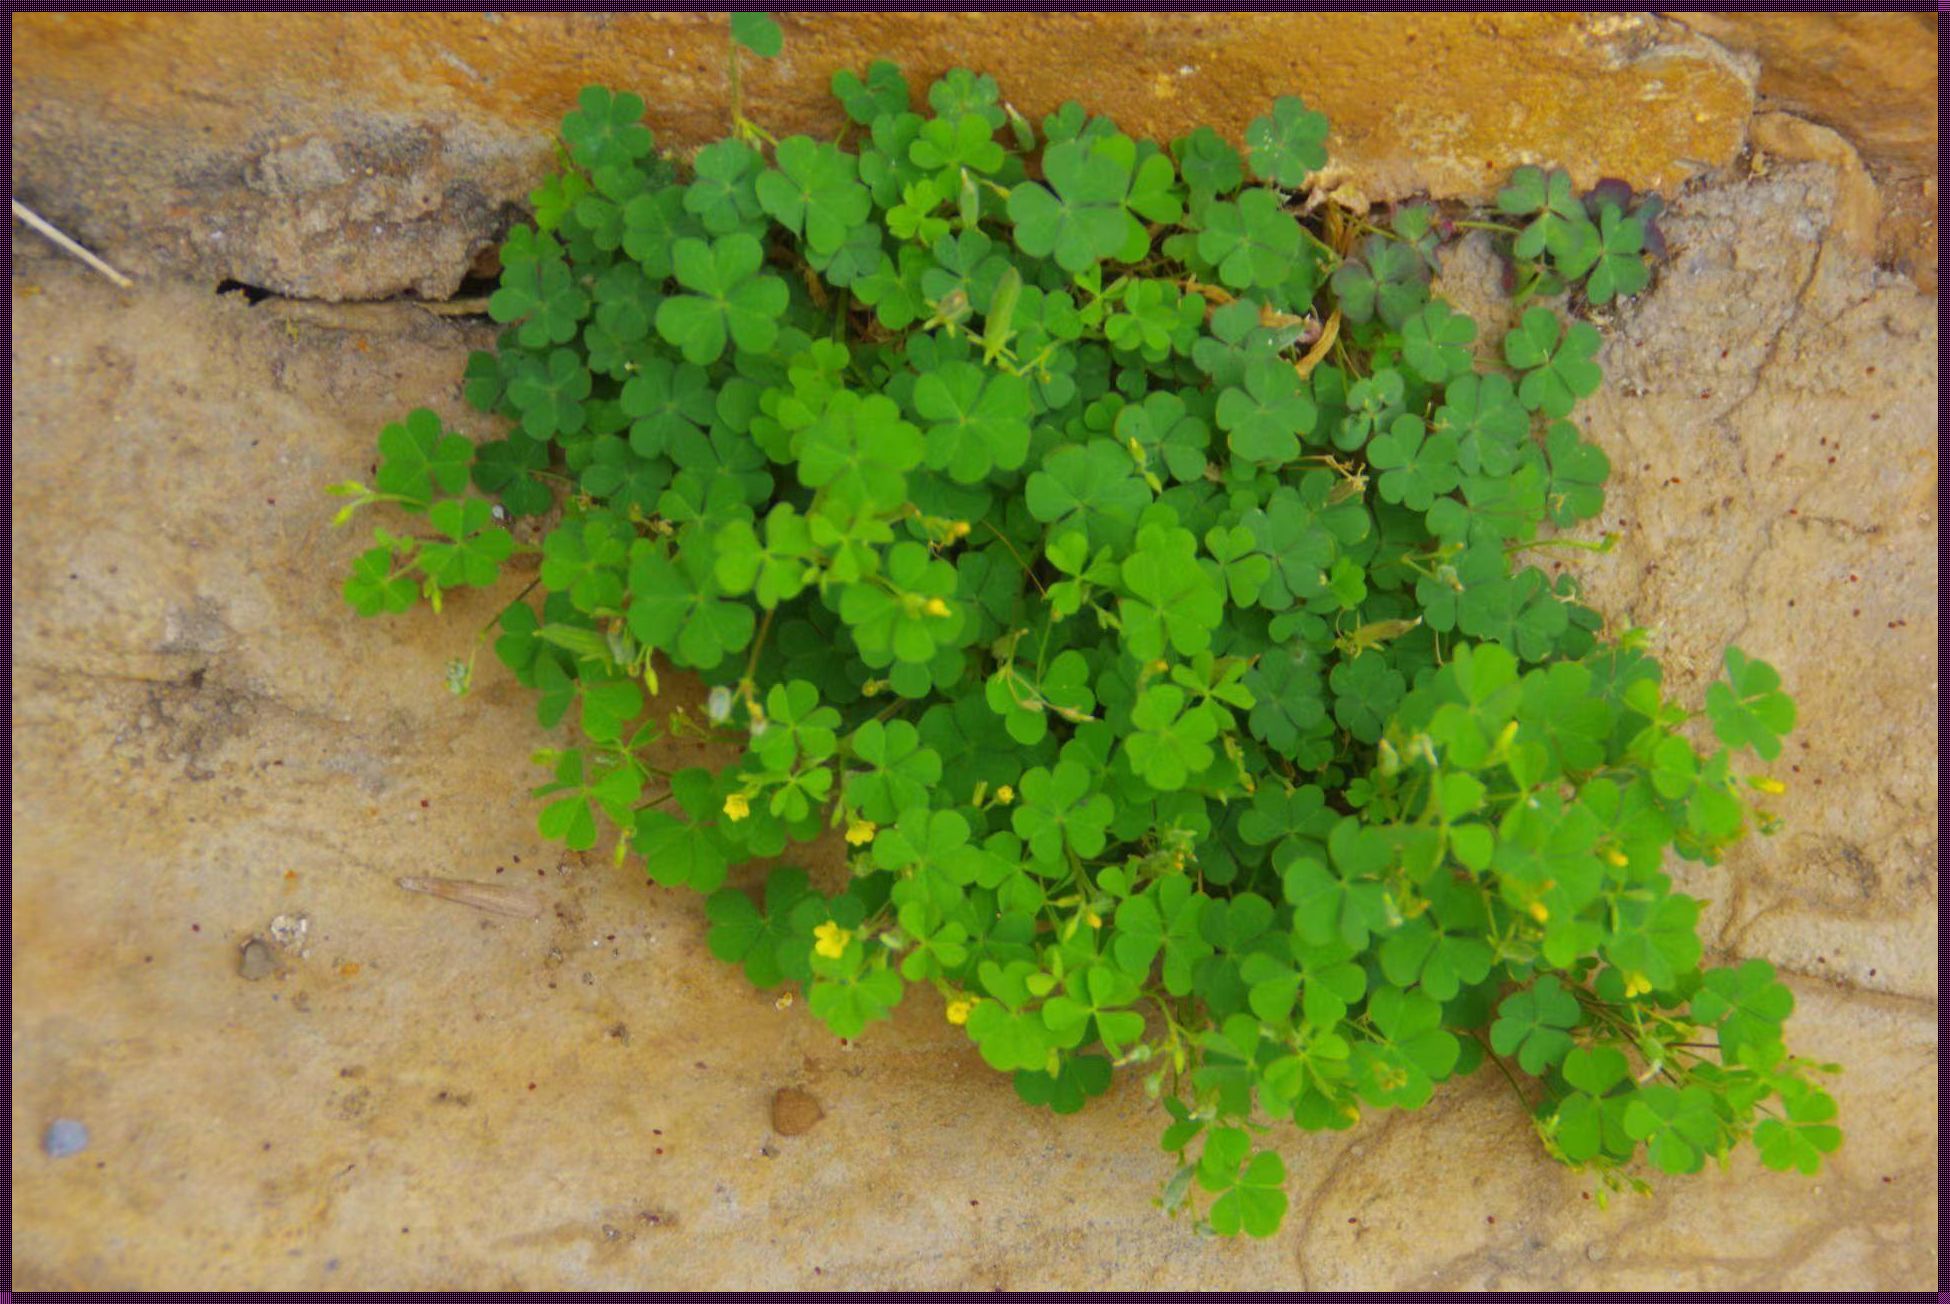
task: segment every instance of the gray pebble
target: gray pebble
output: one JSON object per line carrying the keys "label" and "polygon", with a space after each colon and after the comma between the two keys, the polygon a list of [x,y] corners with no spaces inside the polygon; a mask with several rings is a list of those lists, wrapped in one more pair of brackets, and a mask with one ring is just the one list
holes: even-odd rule
{"label": "gray pebble", "polygon": [[59,1119],[50,1124],[43,1137],[43,1148],[50,1157],[63,1158],[79,1153],[87,1147],[89,1140],[88,1130],[84,1124],[75,1120]]}
{"label": "gray pebble", "polygon": [[270,946],[261,938],[253,937],[242,948],[239,961],[239,975],[247,981],[259,981],[276,973],[277,964]]}

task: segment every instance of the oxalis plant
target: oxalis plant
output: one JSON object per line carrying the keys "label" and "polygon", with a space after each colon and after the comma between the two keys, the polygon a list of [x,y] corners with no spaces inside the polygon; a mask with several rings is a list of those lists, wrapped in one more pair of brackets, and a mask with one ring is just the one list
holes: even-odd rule
{"label": "oxalis plant", "polygon": [[[768,17],[740,14],[731,28],[732,132],[681,168],[655,153],[641,98],[592,86],[561,124],[561,167],[501,249],[498,347],[468,360],[465,399],[512,428],[478,445],[423,409],[381,432],[376,484],[334,490],[405,514],[411,530],[377,530],[343,592],[367,616],[495,583],[518,557],[540,572],[482,633],[564,742],[541,753],[540,833],[582,851],[609,839],[656,882],[708,894],[709,948],[763,989],[791,984],[838,1037],[855,1039],[921,986],[1028,1104],[1073,1113],[1128,1067],[1167,1114],[1162,1147],[1179,1160],[1159,1203],[1218,1234],[1272,1235],[1289,1203],[1271,1125],[1346,1130],[1368,1110],[1421,1108],[1442,1081],[1490,1067],[1510,1084],[1550,1156],[1596,1175],[1597,1193],[1644,1186],[1635,1169],[1691,1173],[1750,1137],[1767,1167],[1812,1173],[1839,1142],[1834,1103],[1780,1036],[1794,1000],[1765,959],[1703,969],[1698,900],[1674,889],[1667,857],[1710,864],[1756,826],[1794,709],[1773,669],[1731,648],[1699,711],[1669,700],[1640,630],[1610,636],[1572,578],[1539,568],[1549,549],[1609,548],[1562,533],[1599,516],[1609,463],[1570,418],[1600,382],[1597,332],[1537,301],[1604,303],[1645,287],[1659,203],[1613,183],[1579,196],[1565,172],[1521,168],[1484,221],[1401,207],[1382,225],[1299,197],[1326,157],[1327,121],[1286,96],[1235,145],[1207,127],[1160,147],[1070,104],[1034,125],[966,69],[933,83],[920,112],[891,63],[832,79],[850,124],[835,141],[774,136],[742,114],[739,53],[776,54],[781,36]],[[1492,231],[1529,306],[1485,366],[1474,320],[1430,293],[1437,246],[1472,226]],[[728,873],[836,833],[849,860],[830,885],[786,864],[733,886]],[[655,745],[677,735],[735,745],[723,767],[665,768]],[[661,666],[684,668],[709,685],[702,717],[658,705]],[[504,521],[542,517],[540,547],[517,543]]]}

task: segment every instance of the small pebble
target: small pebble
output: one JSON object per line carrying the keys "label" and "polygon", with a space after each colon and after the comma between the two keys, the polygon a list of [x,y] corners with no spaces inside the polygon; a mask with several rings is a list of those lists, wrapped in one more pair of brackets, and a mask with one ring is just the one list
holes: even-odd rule
{"label": "small pebble", "polygon": [[239,974],[244,980],[256,982],[271,976],[276,972],[277,964],[270,945],[261,938],[253,937],[242,948],[239,961]]}
{"label": "small pebble", "polygon": [[85,1125],[78,1121],[61,1118],[52,1123],[46,1130],[43,1140],[43,1149],[52,1158],[65,1158],[84,1151],[89,1142],[89,1133]]}

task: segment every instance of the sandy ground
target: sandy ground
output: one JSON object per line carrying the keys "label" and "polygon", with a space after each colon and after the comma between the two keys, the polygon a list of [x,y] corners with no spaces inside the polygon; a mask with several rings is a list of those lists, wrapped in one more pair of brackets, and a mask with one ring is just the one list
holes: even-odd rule
{"label": "sandy ground", "polygon": [[[1147,1205],[1168,1164],[1135,1081],[1067,1120],[1023,1108],[921,993],[850,1048],[708,957],[700,899],[651,887],[600,857],[565,859],[535,837],[528,753],[545,742],[526,695],[486,656],[472,697],[446,695],[443,666],[522,582],[387,622],[353,619],[335,589],[364,534],[331,530],[322,485],[367,472],[378,425],[424,403],[486,435],[459,403],[459,371],[480,330],[403,305],[246,304],[207,285],[148,283],[122,293],[17,231],[14,294],[13,1277],[19,1289],[847,1288],[852,1287],[1918,1289],[1937,1275],[1936,302],[1823,238],[1834,190],[1823,168],[1792,167],[1694,192],[1668,224],[1675,254],[1657,288],[1608,325],[1607,382],[1586,423],[1618,468],[1604,525],[1625,535],[1619,552],[1582,568],[1608,617],[1653,629],[1673,681],[1695,693],[1729,640],[1779,665],[1801,705],[1785,833],[1681,879],[1712,902],[1705,928],[1717,955],[1774,957],[1799,998],[1791,1044],[1848,1066],[1836,1089],[1849,1139],[1821,1178],[1767,1174],[1752,1156],[1599,1212],[1581,1180],[1544,1160],[1503,1084],[1487,1074],[1446,1087],[1422,1114],[1373,1118],[1343,1137],[1284,1137],[1295,1212],[1269,1243],[1201,1242]],[[509,919],[397,888],[402,874],[479,879],[532,893],[541,916]],[[775,1135],[768,1106],[780,1086],[810,1093],[825,1116],[802,1135]],[[1448,293],[1489,313],[1482,257],[1464,248],[1444,279]],[[86,1148],[54,1158],[41,1143],[56,1118],[85,1124]]]}

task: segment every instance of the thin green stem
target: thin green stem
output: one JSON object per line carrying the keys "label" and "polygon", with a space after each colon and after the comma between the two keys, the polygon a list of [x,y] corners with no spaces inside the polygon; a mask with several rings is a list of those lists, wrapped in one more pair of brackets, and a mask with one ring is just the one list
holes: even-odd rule
{"label": "thin green stem", "polygon": [[992,523],[986,520],[981,523],[987,527],[1012,555],[1025,575],[1043,596],[1047,599],[1047,590],[1035,574],[1031,566],[1022,556],[1008,536]]}
{"label": "thin green stem", "polygon": [[1498,1069],[1527,1111],[1531,1108],[1531,1104],[1517,1079],[1479,1031],[1472,1031],[1472,1035],[1482,1046],[1485,1055]]}
{"label": "thin green stem", "polygon": [[1513,556],[1526,551],[1553,548],[1559,548],[1603,554],[1608,554],[1614,550],[1620,538],[1614,533],[1607,533],[1601,541],[1595,541],[1565,538],[1555,538],[1508,545],[1503,550],[1505,556]]}
{"label": "thin green stem", "polygon": [[742,679],[746,684],[750,685],[762,650],[776,613],[776,608],[768,607],[764,611],[759,627],[755,635]]}

